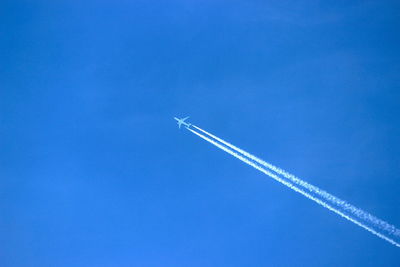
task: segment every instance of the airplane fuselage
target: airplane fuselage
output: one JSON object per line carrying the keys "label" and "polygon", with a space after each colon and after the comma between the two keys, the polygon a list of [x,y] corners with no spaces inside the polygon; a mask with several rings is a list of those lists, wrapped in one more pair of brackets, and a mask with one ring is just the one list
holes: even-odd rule
{"label": "airplane fuselage", "polygon": [[192,125],[191,124],[184,121],[190,117],[186,117],[181,119],[175,117],[173,118],[177,121],[179,129],[183,124],[186,128],[188,128]]}

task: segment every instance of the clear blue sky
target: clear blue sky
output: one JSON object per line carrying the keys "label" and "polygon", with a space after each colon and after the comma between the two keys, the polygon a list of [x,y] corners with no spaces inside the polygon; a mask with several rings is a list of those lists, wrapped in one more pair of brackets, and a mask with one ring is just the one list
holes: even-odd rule
{"label": "clear blue sky", "polygon": [[6,267],[163,266],[394,266],[399,263],[400,250],[299,195],[217,149],[185,130],[178,130],[172,117],[190,115],[192,122],[399,227],[400,223],[400,34],[399,1],[127,1],[36,1],[2,0],[0,7],[0,265]]}

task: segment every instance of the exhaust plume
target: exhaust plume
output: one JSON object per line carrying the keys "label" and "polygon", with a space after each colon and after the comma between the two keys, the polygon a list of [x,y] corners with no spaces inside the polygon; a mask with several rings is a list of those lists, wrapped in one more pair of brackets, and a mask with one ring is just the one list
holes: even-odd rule
{"label": "exhaust plume", "polygon": [[[400,244],[391,238],[379,232],[355,218],[348,215],[336,208],[322,200],[314,196],[300,188],[294,185],[290,182],[269,171],[261,166],[250,160],[249,161],[250,157],[246,158],[242,152],[242,156],[228,147],[221,144],[229,143],[225,142],[219,143],[214,140],[222,140],[210,134],[208,135],[216,139],[213,140],[198,132],[189,128],[185,128],[188,130],[222,150],[237,158],[243,162],[249,165],[265,174],[284,185],[322,206],[359,226],[377,236],[398,247],[400,247]],[[192,126],[201,131],[205,133],[205,131],[195,126]],[[252,154],[245,152],[250,155]],[[229,146],[235,147],[231,145]]]}
{"label": "exhaust plume", "polygon": [[342,209],[351,213],[359,218],[364,220],[385,231],[392,235],[400,237],[400,230],[394,226],[356,207],[337,197],[332,195],[325,191],[317,187],[306,182],[292,174],[289,173],[284,170],[269,163],[255,156],[244,150],[239,148],[220,138],[194,125],[193,127],[228,147],[237,152],[243,155],[265,167],[281,175],[297,185],[301,186],[311,192],[316,194],[321,197],[333,204],[337,205]]}

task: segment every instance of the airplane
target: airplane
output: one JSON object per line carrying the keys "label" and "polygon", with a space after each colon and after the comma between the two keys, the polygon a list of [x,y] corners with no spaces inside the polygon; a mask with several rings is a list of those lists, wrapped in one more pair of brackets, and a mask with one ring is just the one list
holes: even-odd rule
{"label": "airplane", "polygon": [[175,117],[173,118],[177,121],[179,128],[183,125],[187,128],[188,128],[192,125],[191,124],[184,121],[190,117],[186,117],[181,119]]}

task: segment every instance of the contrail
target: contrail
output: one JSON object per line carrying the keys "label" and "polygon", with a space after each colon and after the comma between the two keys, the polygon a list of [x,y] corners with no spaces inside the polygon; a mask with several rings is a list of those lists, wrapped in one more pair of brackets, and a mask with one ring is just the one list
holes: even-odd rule
{"label": "contrail", "polygon": [[267,170],[239,154],[215,141],[189,128],[185,128],[198,136],[219,148],[224,151],[237,158],[247,164],[260,171],[279,182],[285,185],[291,189],[301,194],[309,199],[326,208],[334,212],[344,218],[363,228],[368,231],[377,236],[398,247],[400,247],[399,243],[383,234],[378,232],[370,227],[355,219],[345,214],[339,210],[333,207],[327,203],[313,196],[301,189],[292,184],[286,180],[285,180],[273,173]]}
{"label": "contrail", "polygon": [[209,136],[214,139],[234,150],[238,152],[252,160],[273,171],[283,176],[288,179],[292,182],[320,196],[334,204],[337,205],[344,210],[348,211],[354,215],[369,222],[382,230],[386,231],[390,234],[400,237],[400,230],[394,226],[352,205],[341,199],[336,197],[321,189],[302,180],[294,175],[287,172],[249,153],[244,150],[239,148],[220,138],[192,124],[193,127]]}

